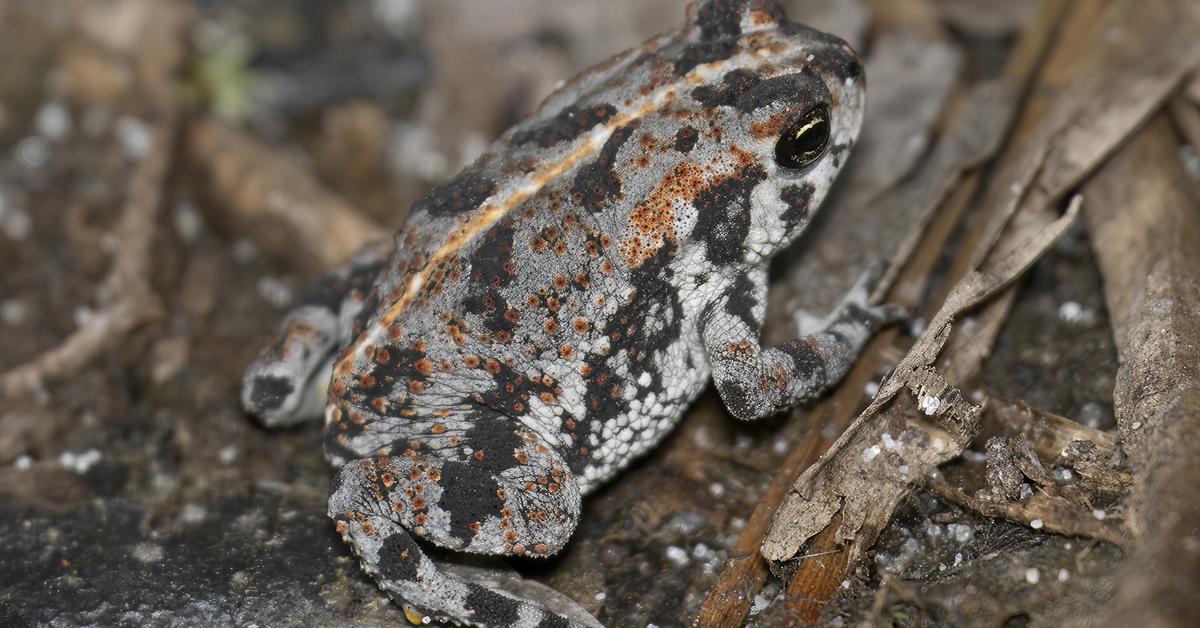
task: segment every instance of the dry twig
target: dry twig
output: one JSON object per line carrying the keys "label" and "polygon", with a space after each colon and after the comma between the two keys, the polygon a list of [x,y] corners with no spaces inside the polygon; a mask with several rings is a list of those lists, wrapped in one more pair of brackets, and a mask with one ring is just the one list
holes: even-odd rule
{"label": "dry twig", "polygon": [[97,312],[59,345],[0,376],[0,398],[11,399],[43,391],[45,381],[65,378],[78,371],[98,355],[119,344],[129,333],[163,316],[163,305],[151,287],[152,249],[163,192],[170,169],[179,116],[175,95],[175,75],[183,60],[184,43],[191,12],[174,2],[150,7],[158,32],[145,40],[145,47],[130,63],[138,69],[142,91],[153,117],[152,141],[148,151],[134,170],[116,229],[119,244],[109,272],[99,290]]}

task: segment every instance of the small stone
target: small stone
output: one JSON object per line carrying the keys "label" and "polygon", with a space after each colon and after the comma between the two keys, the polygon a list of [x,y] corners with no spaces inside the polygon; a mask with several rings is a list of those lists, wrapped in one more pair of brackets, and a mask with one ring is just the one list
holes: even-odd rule
{"label": "small stone", "polygon": [[1074,301],[1066,301],[1059,306],[1058,313],[1060,319],[1069,323],[1078,323],[1083,319],[1084,311],[1082,306],[1078,303]]}
{"label": "small stone", "polygon": [[689,562],[689,557],[687,551],[677,546],[672,545],[667,547],[665,551],[666,557],[670,562],[677,566],[683,566]]}
{"label": "small stone", "polygon": [[1037,584],[1040,579],[1040,571],[1036,568],[1028,568],[1025,572],[1025,580],[1030,584]]}
{"label": "small stone", "polygon": [[1043,527],[1043,523],[1042,519],[1038,518],[1039,519],[1033,519],[1030,523],[1030,527],[1034,529],[1040,529]]}

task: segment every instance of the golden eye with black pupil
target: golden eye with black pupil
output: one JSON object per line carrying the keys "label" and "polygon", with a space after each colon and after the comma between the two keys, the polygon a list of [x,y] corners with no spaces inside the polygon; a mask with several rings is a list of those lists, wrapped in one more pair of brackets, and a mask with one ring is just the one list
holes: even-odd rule
{"label": "golden eye with black pupil", "polygon": [[830,134],[829,111],[825,105],[818,105],[808,111],[782,133],[775,147],[775,162],[782,167],[795,170],[801,169],[811,164],[823,155],[828,145]]}

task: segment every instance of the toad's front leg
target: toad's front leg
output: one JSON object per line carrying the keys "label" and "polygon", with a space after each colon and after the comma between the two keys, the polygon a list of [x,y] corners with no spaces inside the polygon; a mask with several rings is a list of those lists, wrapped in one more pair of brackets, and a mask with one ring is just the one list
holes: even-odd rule
{"label": "toad's front leg", "polygon": [[365,299],[394,249],[394,243],[389,240],[366,246],[342,266],[326,275],[310,286],[290,308],[274,339],[245,371],[242,387],[242,403],[244,408],[266,426],[284,426],[320,417],[326,401],[325,389],[329,380],[334,351],[350,341],[353,323],[363,309]]}
{"label": "toad's front leg", "polygon": [[[840,380],[857,358],[866,342],[877,329],[904,317],[903,309],[892,305],[868,306],[856,298],[847,298],[822,330],[775,347],[763,348],[759,342],[766,303],[766,271],[752,271],[738,279],[722,297],[709,305],[702,320],[701,333],[711,365],[714,383],[728,410],[736,417],[746,420],[761,418],[815,397]],[[866,294],[861,286],[856,286],[856,293]]]}

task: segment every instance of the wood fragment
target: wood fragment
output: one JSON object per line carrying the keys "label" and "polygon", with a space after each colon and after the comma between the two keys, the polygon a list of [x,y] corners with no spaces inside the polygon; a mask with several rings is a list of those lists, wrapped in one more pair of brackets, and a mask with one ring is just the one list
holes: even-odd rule
{"label": "wood fragment", "polygon": [[1159,116],[1111,160],[1085,187],[1085,194],[1095,205],[1086,212],[1121,364],[1117,374],[1114,401],[1121,444],[1135,473],[1125,516],[1128,529],[1135,537],[1135,548],[1118,575],[1122,587],[1104,614],[1111,625],[1187,626],[1200,616],[1200,601],[1191,589],[1200,573],[1200,552],[1194,551],[1200,541],[1200,496],[1196,481],[1200,476],[1200,458],[1194,451],[1200,435],[1200,310],[1200,209],[1188,193],[1188,183],[1177,161],[1178,139],[1165,116]]}
{"label": "wood fragment", "polygon": [[1121,524],[1114,518],[1097,519],[1090,510],[1081,509],[1079,505],[1064,497],[1036,491],[1026,502],[985,499],[969,496],[960,488],[953,486],[942,477],[931,477],[926,483],[925,487],[946,500],[989,517],[1001,518],[1024,525],[1037,521],[1037,526],[1056,533],[1089,537],[1123,546],[1127,539]]}
{"label": "wood fragment", "polygon": [[387,233],[313,178],[312,174],[292,164],[278,151],[265,146],[237,130],[210,118],[199,118],[189,125],[184,139],[188,155],[192,162],[208,175],[209,188],[216,205],[227,210],[234,221],[271,249],[289,255],[316,271],[327,270],[344,261],[364,246],[387,237]]}
{"label": "wood fragment", "polygon": [[1113,453],[1117,445],[1116,439],[1109,433],[1089,427],[1067,418],[1033,407],[1022,401],[1014,401],[995,398],[989,398],[985,406],[984,423],[990,422],[1007,433],[1015,433],[1028,441],[1041,458],[1054,461],[1071,443],[1081,440],[1089,442],[1109,454]]}

